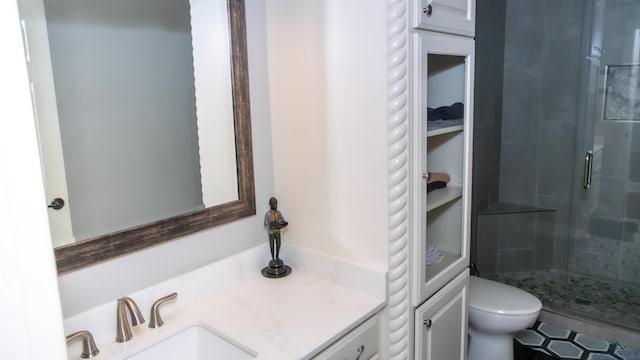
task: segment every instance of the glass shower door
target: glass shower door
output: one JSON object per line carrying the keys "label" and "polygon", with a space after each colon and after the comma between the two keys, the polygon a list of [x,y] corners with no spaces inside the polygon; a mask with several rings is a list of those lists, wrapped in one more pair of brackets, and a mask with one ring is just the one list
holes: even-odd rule
{"label": "glass shower door", "polygon": [[580,116],[584,121],[578,128],[578,154],[583,156],[578,163],[575,196],[578,200],[575,209],[575,223],[568,281],[566,305],[569,310],[591,317],[631,328],[640,328],[640,1],[623,2],[595,0],[587,16],[591,17],[587,34],[590,34],[587,57],[583,68]]}

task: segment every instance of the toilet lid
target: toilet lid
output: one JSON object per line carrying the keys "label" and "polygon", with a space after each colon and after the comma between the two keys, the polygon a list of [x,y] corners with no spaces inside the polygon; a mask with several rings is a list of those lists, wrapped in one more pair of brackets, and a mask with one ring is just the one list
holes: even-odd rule
{"label": "toilet lid", "polygon": [[506,315],[525,315],[535,313],[540,311],[542,307],[540,300],[531,294],[515,287],[503,284],[498,282],[477,277],[471,275],[470,280],[470,284],[469,307],[482,311]]}

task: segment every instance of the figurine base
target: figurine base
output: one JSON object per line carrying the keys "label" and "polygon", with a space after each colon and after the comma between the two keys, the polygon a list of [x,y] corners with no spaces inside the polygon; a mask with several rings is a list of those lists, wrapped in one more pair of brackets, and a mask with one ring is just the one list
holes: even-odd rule
{"label": "figurine base", "polygon": [[289,275],[292,271],[291,267],[285,265],[281,259],[276,259],[270,261],[268,266],[262,269],[262,275],[269,278],[281,278]]}

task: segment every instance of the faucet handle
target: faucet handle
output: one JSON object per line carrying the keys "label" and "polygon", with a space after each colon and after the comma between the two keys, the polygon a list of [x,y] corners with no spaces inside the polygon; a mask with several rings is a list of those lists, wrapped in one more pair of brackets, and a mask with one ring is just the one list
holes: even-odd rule
{"label": "faucet handle", "polygon": [[79,331],[74,333],[67,336],[66,338],[66,342],[69,343],[79,338],[83,339],[82,340],[82,349],[81,358],[90,358],[98,355],[99,351],[94,341],[92,334],[88,331]]}
{"label": "faucet handle", "polygon": [[151,328],[157,328],[163,325],[164,323],[160,315],[159,308],[160,305],[166,302],[177,298],[177,291],[171,294],[161,298],[155,301],[151,307],[150,320],[148,327]]}

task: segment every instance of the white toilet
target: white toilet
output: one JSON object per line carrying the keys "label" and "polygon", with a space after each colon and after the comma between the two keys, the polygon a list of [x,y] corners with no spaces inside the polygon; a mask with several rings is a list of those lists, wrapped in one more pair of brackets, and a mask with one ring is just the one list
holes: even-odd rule
{"label": "white toilet", "polygon": [[482,278],[471,276],[470,283],[468,312],[469,320],[469,360],[513,360],[513,334],[530,326],[536,321],[542,307],[541,301],[531,294],[518,288]]}

